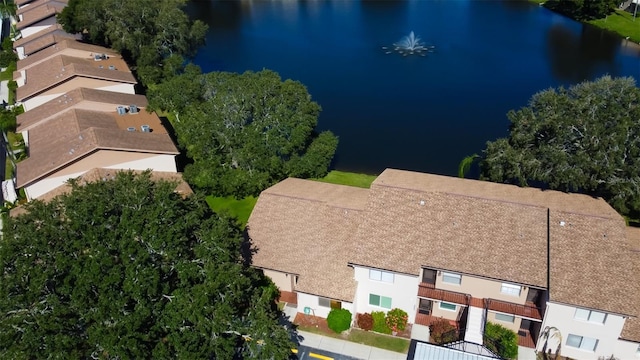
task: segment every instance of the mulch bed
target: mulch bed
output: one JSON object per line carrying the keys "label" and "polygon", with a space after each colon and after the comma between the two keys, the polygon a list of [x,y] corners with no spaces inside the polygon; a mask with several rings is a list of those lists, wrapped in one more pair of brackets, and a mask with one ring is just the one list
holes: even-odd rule
{"label": "mulch bed", "polygon": [[[314,327],[323,333],[333,337],[339,336],[347,338],[345,332],[339,335],[334,332],[328,326],[326,319],[319,317],[311,315],[307,315],[302,313],[298,313],[295,318],[293,322],[297,325],[310,327]],[[402,337],[407,339],[411,339],[411,324],[408,324],[404,331],[400,332],[395,336]]]}

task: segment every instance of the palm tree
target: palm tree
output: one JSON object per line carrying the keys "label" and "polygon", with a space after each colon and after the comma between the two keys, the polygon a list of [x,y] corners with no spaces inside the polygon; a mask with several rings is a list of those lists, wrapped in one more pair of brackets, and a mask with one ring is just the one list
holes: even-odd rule
{"label": "palm tree", "polygon": [[0,13],[2,17],[2,19],[5,19],[15,15],[16,13],[16,6],[13,1],[14,0],[2,0],[2,3],[0,3]]}
{"label": "palm tree", "polygon": [[551,360],[551,349],[547,350],[549,340],[555,339],[558,343],[555,354],[554,359],[555,360],[559,359],[561,348],[562,340],[562,336],[559,330],[555,327],[547,326],[539,337],[544,338],[544,344],[542,350],[542,355],[544,360]]}
{"label": "palm tree", "polygon": [[458,169],[458,176],[463,179],[470,169],[472,165],[476,160],[480,158],[481,157],[477,154],[471,154],[473,155],[466,156],[460,163]]}

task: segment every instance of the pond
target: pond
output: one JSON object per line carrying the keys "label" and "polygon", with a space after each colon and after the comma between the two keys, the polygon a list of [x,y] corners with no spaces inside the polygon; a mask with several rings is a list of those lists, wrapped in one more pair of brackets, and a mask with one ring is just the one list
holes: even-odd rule
{"label": "pond", "polygon": [[[429,0],[359,1],[355,0],[261,1],[191,1],[187,9],[191,16],[205,21],[209,26],[206,43],[194,60],[205,71],[225,71],[238,72],[272,69],[285,78],[297,80],[306,85],[311,95],[322,107],[318,129],[334,131],[340,140],[333,167],[339,170],[378,173],[388,167],[450,175],[456,175],[459,161],[465,156],[483,151],[486,142],[508,135],[508,111],[526,106],[532,94],[549,87],[566,86],[604,75],[640,77],[640,46],[606,32],[574,21],[525,1]],[[433,52],[404,56],[389,49],[412,32],[421,40],[420,44],[433,47]]]}

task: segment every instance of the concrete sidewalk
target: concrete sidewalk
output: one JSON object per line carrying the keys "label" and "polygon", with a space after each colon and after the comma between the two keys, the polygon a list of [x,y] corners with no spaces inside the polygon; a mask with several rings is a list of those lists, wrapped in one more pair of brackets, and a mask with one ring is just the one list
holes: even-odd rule
{"label": "concrete sidewalk", "polygon": [[367,360],[404,360],[407,358],[407,354],[399,353],[343,340],[324,336],[312,333],[302,331],[298,331],[299,336],[302,337],[301,344],[309,347],[336,353],[341,354],[360,359]]}

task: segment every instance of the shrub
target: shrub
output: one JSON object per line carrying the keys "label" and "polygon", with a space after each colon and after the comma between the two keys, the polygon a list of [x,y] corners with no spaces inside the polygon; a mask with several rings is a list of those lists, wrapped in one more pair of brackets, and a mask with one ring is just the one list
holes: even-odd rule
{"label": "shrub", "polygon": [[518,341],[516,333],[500,325],[488,322],[485,326],[485,345],[487,348],[503,358],[509,359],[513,359],[517,358],[518,352]]}
{"label": "shrub", "polygon": [[387,326],[386,321],[386,316],[384,312],[380,311],[376,311],[371,313],[373,320],[373,328],[372,330],[379,333],[390,334],[391,334],[391,329]]}
{"label": "shrub", "polygon": [[385,321],[387,325],[392,331],[392,332],[396,332],[401,331],[405,329],[407,323],[408,317],[407,313],[403,310],[398,308],[394,308],[388,312],[386,316]]}
{"label": "shrub", "polygon": [[451,325],[449,321],[441,318],[437,320],[430,325],[430,334],[433,340],[437,344],[443,344],[455,341],[458,339],[457,332],[455,326]]}
{"label": "shrub", "polygon": [[374,321],[372,315],[368,313],[363,313],[365,314],[359,314],[357,320],[357,324],[360,329],[367,331],[372,330],[373,328]]}
{"label": "shrub", "polygon": [[327,318],[328,327],[336,333],[340,333],[350,328],[351,324],[352,315],[350,311],[346,309],[332,309],[329,314]]}

